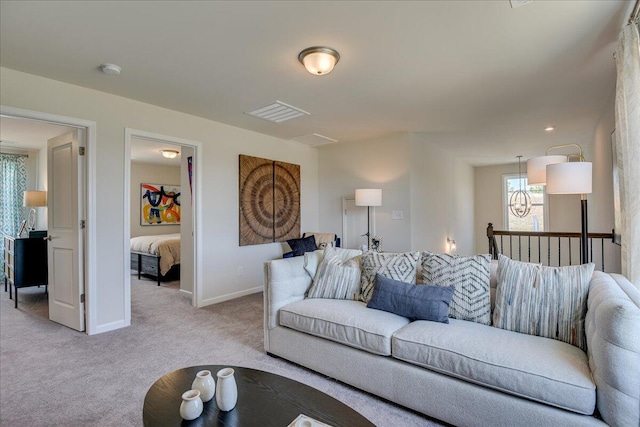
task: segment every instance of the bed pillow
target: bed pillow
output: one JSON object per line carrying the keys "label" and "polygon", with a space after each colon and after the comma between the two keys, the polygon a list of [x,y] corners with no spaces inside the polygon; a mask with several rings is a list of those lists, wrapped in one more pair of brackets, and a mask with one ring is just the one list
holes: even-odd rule
{"label": "bed pillow", "polygon": [[310,252],[314,251],[318,249],[316,243],[314,236],[310,236],[305,238],[293,239],[287,240],[287,242],[291,248],[294,256],[302,256],[306,252]]}
{"label": "bed pillow", "polygon": [[360,292],[360,301],[367,302],[370,300],[373,289],[375,278],[377,273],[389,278],[407,283],[416,284],[417,263],[420,257],[420,252],[392,253],[367,251],[362,255],[362,272]]}
{"label": "bed pillow", "polygon": [[508,330],[560,340],[576,346],[586,351],[586,341],[584,329],[588,293],[591,277],[595,268],[594,263],[563,267],[549,267],[512,260],[500,254],[498,262],[498,282],[495,307],[493,316],[494,326]]}
{"label": "bed pillow", "polygon": [[423,284],[438,286],[455,286],[455,292],[449,306],[449,316],[457,319],[466,320],[488,325],[491,323],[490,271],[491,259],[489,254],[478,255],[466,257],[462,256],[454,256],[447,254],[436,254],[429,252],[422,252],[422,266]]}
{"label": "bed pillow", "polygon": [[329,247],[324,250],[324,255],[308,293],[308,298],[348,299],[352,300],[357,299],[359,291],[361,272],[361,256],[357,256],[344,259],[347,251],[336,248]]}
{"label": "bed pillow", "polygon": [[393,313],[414,320],[424,320],[448,323],[448,312],[451,299],[455,291],[453,286],[446,287],[410,284],[388,278],[376,273],[372,296],[366,307]]}

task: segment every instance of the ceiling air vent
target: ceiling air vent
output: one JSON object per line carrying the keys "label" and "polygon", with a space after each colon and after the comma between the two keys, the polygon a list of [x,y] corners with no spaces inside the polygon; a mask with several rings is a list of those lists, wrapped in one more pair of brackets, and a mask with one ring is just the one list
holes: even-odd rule
{"label": "ceiling air vent", "polygon": [[310,113],[279,101],[277,101],[272,104],[266,106],[250,112],[245,112],[245,114],[251,115],[261,119],[277,123],[279,123],[298,117],[305,115],[310,115]]}
{"label": "ceiling air vent", "polygon": [[291,140],[308,146],[315,147],[328,144],[337,143],[338,141],[334,139],[316,133],[312,133],[314,134],[305,135],[290,139]]}

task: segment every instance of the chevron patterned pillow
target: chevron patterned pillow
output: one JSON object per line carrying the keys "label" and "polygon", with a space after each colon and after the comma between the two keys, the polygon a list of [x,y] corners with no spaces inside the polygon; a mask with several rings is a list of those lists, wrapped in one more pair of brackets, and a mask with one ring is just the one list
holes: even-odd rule
{"label": "chevron patterned pillow", "polygon": [[423,284],[441,286],[455,286],[455,291],[449,307],[449,317],[490,325],[491,321],[490,292],[490,255],[486,254],[467,257],[444,254],[436,254],[429,252],[422,252],[422,264]]}
{"label": "chevron patterned pillow", "polygon": [[362,269],[360,295],[360,301],[369,302],[373,291],[376,274],[377,272],[388,278],[401,281],[407,283],[416,284],[417,267],[420,252],[392,253],[385,252],[381,253],[371,251],[363,253],[362,260]]}

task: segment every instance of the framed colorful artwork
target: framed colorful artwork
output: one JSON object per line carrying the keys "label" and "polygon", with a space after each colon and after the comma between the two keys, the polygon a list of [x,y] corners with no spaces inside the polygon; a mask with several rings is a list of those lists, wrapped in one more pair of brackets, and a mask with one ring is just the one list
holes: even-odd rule
{"label": "framed colorful artwork", "polygon": [[141,183],[140,187],[140,204],[141,210],[140,225],[145,226],[170,225],[180,225],[180,185],[156,184]]}

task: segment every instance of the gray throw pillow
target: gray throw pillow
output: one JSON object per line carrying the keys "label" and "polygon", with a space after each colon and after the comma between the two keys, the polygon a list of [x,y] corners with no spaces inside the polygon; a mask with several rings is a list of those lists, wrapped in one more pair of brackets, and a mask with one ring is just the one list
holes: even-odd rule
{"label": "gray throw pillow", "polygon": [[318,268],[311,287],[308,293],[308,298],[347,299],[357,299],[359,293],[359,289],[361,273],[361,260],[360,256],[352,257],[345,260],[344,257],[350,251],[337,248],[329,247],[324,250],[324,256]]}
{"label": "gray throw pillow", "polygon": [[454,287],[442,287],[426,285],[416,285],[390,279],[377,273],[375,280],[372,296],[366,307],[393,313],[414,320],[426,320],[444,323],[449,323],[448,318],[449,303],[455,291]]}
{"label": "gray throw pillow", "polygon": [[587,306],[587,299],[590,282],[595,266],[593,263],[563,267],[550,267],[512,260],[500,254],[498,264],[498,283],[494,313],[494,326],[513,331],[560,340],[576,346],[586,351],[586,341],[584,329],[584,322]]}
{"label": "gray throw pillow", "polygon": [[449,307],[449,316],[457,319],[466,320],[488,325],[491,323],[490,271],[491,259],[489,254],[470,256],[454,256],[447,254],[436,254],[429,252],[422,252],[422,264],[423,283],[427,285],[444,286],[454,286],[456,290]]}

